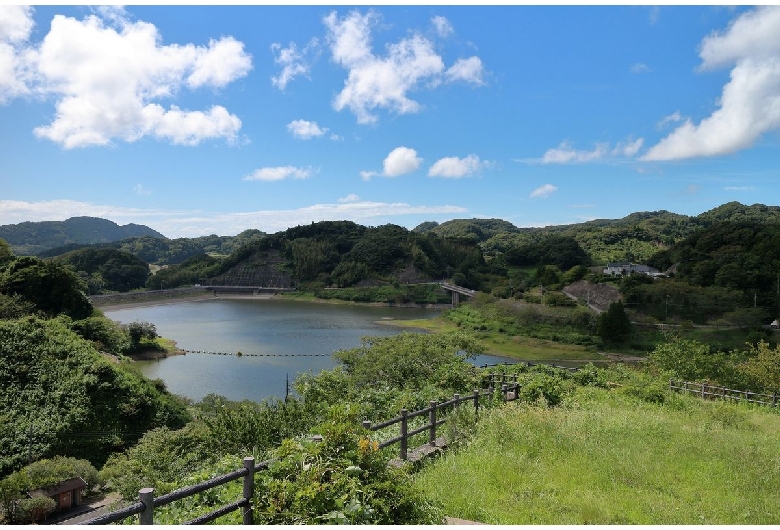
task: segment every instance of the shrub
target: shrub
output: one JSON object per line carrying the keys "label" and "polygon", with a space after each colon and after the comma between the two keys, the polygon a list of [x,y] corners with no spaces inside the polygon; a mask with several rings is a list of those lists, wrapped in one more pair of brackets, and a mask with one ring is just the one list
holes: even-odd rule
{"label": "shrub", "polygon": [[257,489],[258,495],[255,507],[256,523],[264,524],[439,524],[443,517],[442,511],[426,500],[404,471],[388,466],[376,442],[367,437],[367,432],[356,425],[353,418],[335,417],[316,430],[322,435],[322,442],[287,440],[274,452],[279,461],[272,464],[268,472],[261,475],[262,485]]}

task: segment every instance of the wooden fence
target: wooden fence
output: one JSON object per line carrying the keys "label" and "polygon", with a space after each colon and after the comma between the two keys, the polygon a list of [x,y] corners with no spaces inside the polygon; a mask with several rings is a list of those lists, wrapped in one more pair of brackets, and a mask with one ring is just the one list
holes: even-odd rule
{"label": "wooden fence", "polygon": [[[379,444],[380,449],[399,443],[399,461],[409,461],[409,442],[410,438],[425,431],[429,432],[428,448],[434,448],[443,441],[437,439],[437,428],[445,423],[445,419],[437,419],[438,411],[451,407],[455,409],[465,402],[473,402],[475,411],[478,415],[480,397],[494,395],[496,382],[501,381],[501,391],[504,402],[516,400],[520,386],[515,375],[512,384],[507,383],[507,376],[490,374],[488,388],[484,390],[474,390],[472,395],[464,396],[455,393],[453,399],[444,402],[430,401],[428,407],[412,412],[402,408],[399,416],[390,419],[373,425],[368,419],[362,422],[363,427],[372,431],[377,431],[399,423],[399,435]],[[409,431],[409,420],[427,414],[428,422],[413,430]],[[429,452],[425,447],[418,448],[417,454],[423,456]]]}
{"label": "wooden fence", "polygon": [[243,468],[211,479],[192,486],[185,487],[155,498],[153,488],[142,488],[139,492],[139,501],[125,508],[86,521],[80,524],[89,525],[103,525],[124,520],[128,517],[139,514],[139,524],[146,525],[154,525],[154,509],[228,483],[243,477],[243,488],[242,497],[234,502],[223,506],[213,511],[181,524],[188,525],[205,524],[234,511],[242,510],[242,518],[243,524],[248,525],[254,524],[252,510],[252,499],[254,495],[254,476],[255,472],[267,469],[270,461],[265,461],[255,465],[254,457],[246,457],[243,461]]}
{"label": "wooden fence", "polygon": [[[80,523],[86,525],[102,525],[120,521],[139,513],[139,524],[148,525],[154,524],[154,509],[228,483],[243,478],[243,490],[242,497],[234,502],[187,522],[181,523],[185,525],[198,524],[205,524],[234,511],[241,510],[243,524],[254,524],[252,512],[252,498],[254,494],[254,476],[256,472],[266,470],[272,461],[265,461],[256,465],[253,457],[245,457],[241,469],[211,479],[192,486],[185,487],[155,498],[153,488],[140,489],[138,502],[116,511]],[[482,396],[493,396],[499,387],[504,402],[516,400],[521,386],[517,383],[517,375],[511,376],[504,374],[489,374],[484,381],[488,388],[481,390],[474,390],[473,394],[466,396],[454,395],[453,399],[440,403],[431,400],[429,407],[409,413],[407,409],[402,409],[398,417],[373,425],[368,421],[363,421],[362,426],[371,431],[377,431],[400,423],[400,434],[379,444],[379,449],[400,443],[399,459],[406,462],[409,458],[408,444],[411,437],[429,430],[429,445],[416,453],[423,456],[429,452],[428,448],[437,448],[437,443],[443,443],[436,435],[436,429],[445,423],[445,419],[437,417],[439,412],[449,407],[456,408],[462,403],[472,401],[478,414],[480,406],[479,401]],[[428,414],[428,423],[409,432],[408,420]]]}
{"label": "wooden fence", "polygon": [[669,385],[670,390],[697,395],[703,399],[721,399],[762,405],[776,407],[778,403],[778,393],[768,394],[724,388],[702,383],[670,380]]}

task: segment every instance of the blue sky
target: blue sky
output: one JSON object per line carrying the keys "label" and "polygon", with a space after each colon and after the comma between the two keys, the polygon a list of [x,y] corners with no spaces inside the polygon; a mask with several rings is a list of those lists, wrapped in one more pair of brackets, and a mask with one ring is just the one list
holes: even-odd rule
{"label": "blue sky", "polygon": [[780,7],[669,6],[303,6],[111,6],[107,7],[39,6],[32,8],[0,6],[0,224],[63,219],[81,214],[148,225],[169,237],[233,235],[251,227],[271,233],[314,221],[347,219],[370,227],[392,222],[411,229],[421,222],[468,218],[502,218],[522,228],[620,218],[633,212],[663,210],[694,216],[729,201],[780,205]]}

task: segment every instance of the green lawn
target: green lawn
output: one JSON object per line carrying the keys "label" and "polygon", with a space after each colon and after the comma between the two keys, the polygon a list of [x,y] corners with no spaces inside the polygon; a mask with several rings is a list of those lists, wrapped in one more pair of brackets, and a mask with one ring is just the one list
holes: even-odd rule
{"label": "green lawn", "polygon": [[495,524],[780,524],[780,504],[777,497],[780,480],[780,415],[768,409],[749,409],[742,405],[699,401],[693,397],[670,396],[665,404],[646,403],[620,389],[608,390],[584,387],[562,406],[554,409],[511,404],[489,414],[479,426],[477,436],[462,452],[449,453],[417,474],[417,483],[435,500],[444,504],[448,516]]}

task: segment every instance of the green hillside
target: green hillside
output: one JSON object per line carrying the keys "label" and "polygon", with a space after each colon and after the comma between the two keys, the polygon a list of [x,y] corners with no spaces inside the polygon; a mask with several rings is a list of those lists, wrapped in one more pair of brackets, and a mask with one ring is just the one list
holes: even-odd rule
{"label": "green hillside", "polygon": [[129,224],[121,226],[109,220],[91,217],[74,217],[63,221],[24,222],[17,224],[0,226],[0,238],[8,242],[16,255],[37,255],[41,252],[57,247],[74,244],[82,245],[86,244],[105,243],[117,241],[130,237],[147,236],[164,239],[163,235],[146,226],[134,224]]}
{"label": "green hillside", "polygon": [[278,287],[299,287],[310,290],[334,286],[339,287],[417,283],[432,281],[456,276],[462,285],[478,289],[491,271],[475,242],[442,237],[429,233],[421,234],[396,225],[366,227],[347,221],[327,221],[293,228],[271,235],[255,239],[239,248],[226,258],[222,259],[200,255],[183,263],[159,271],[149,281],[148,286],[156,288],[164,282],[166,286],[200,283],[214,285],[258,285]]}

